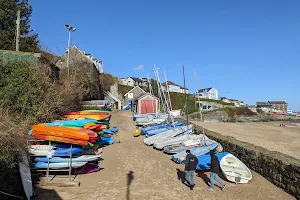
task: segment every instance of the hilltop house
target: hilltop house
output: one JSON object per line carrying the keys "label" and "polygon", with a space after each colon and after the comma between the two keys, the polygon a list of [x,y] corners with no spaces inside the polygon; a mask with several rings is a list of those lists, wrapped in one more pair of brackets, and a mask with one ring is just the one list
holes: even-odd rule
{"label": "hilltop house", "polygon": [[147,81],[145,81],[139,78],[132,77],[128,77],[126,78],[121,78],[119,79],[119,83],[120,85],[135,86],[147,86]]}
{"label": "hilltop house", "polygon": [[244,102],[239,100],[233,99],[228,99],[225,97],[220,97],[220,100],[227,103],[234,103],[235,108],[236,107],[240,107],[245,106]]}
{"label": "hilltop house", "polygon": [[206,88],[198,90],[198,94],[199,94],[201,98],[213,99],[217,100],[219,99],[218,96],[218,90],[216,88],[212,87],[210,88]]}
{"label": "hilltop house", "polygon": [[265,112],[282,112],[287,113],[287,108],[288,104],[284,101],[268,101],[266,102],[256,102],[257,109],[258,108],[259,108]]}
{"label": "hilltop house", "polygon": [[188,89],[184,87],[174,83],[170,81],[169,81],[162,83],[163,89],[167,91],[167,86],[169,91],[170,92],[185,93],[189,93],[189,90]]}

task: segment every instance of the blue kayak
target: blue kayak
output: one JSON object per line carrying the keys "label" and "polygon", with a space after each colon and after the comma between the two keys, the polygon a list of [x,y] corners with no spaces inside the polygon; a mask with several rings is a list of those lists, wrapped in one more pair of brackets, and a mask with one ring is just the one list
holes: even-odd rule
{"label": "blue kayak", "polygon": [[[98,155],[85,155],[77,157],[72,157],[71,163],[72,162],[89,162],[94,161],[99,159],[101,157]],[[59,157],[53,157],[49,159],[50,164],[51,163],[59,163],[70,162],[70,158],[69,157],[65,158]],[[36,162],[48,162],[48,158],[46,157],[37,157],[33,160]]]}
{"label": "blue kayak", "polygon": [[[70,155],[71,149],[72,148],[56,148],[53,153],[53,155],[68,156]],[[83,151],[83,148],[79,148],[75,147],[73,148],[72,149],[72,155],[79,153]]]}
{"label": "blue kayak", "polygon": [[50,123],[44,124],[47,126],[61,126],[78,127],[84,127],[85,124],[90,123],[98,123],[98,121],[93,119],[80,119],[76,120],[72,120],[58,121]]}
{"label": "blue kayak", "polygon": [[100,146],[103,145],[109,145],[113,144],[114,140],[114,138],[110,137],[111,138],[101,137],[101,139],[97,141],[96,140],[96,144]]}
{"label": "blue kayak", "polygon": [[117,126],[115,126],[111,128],[111,131],[115,133],[119,131],[119,127]]}
{"label": "blue kayak", "polygon": [[[209,153],[210,150],[213,150],[217,148],[218,147],[218,143],[215,143],[211,144],[203,146],[194,147],[190,149],[191,153],[192,154],[196,156],[196,157],[199,156]],[[185,159],[186,155],[186,150],[184,150],[182,151],[177,153],[172,156],[172,160],[177,163],[181,163],[180,161],[180,157],[182,157],[182,155]]]}
{"label": "blue kayak", "polygon": [[[210,153],[205,154],[200,156],[197,156],[198,162],[197,169],[200,170],[209,170],[210,168],[211,167],[207,165],[207,163],[211,163],[211,158]],[[224,156],[228,154],[228,152],[224,152],[216,154],[217,157],[219,161],[220,163],[220,161]]]}

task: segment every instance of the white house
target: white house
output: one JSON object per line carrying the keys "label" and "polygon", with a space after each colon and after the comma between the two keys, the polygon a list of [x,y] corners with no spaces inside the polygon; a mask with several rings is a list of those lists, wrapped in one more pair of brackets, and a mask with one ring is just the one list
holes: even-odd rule
{"label": "white house", "polygon": [[170,81],[168,81],[162,84],[163,86],[163,88],[166,92],[167,90],[167,86],[169,90],[169,92],[185,93],[187,93],[190,91],[186,88],[184,88],[184,87],[174,83]]}
{"label": "white house", "polygon": [[218,90],[216,88],[212,87],[210,88],[206,88],[198,90],[198,95],[199,93],[201,98],[213,99],[217,100],[219,99],[218,94]]}
{"label": "white house", "polygon": [[119,80],[119,84],[122,85],[134,86],[147,86],[147,82],[146,82],[143,80],[139,78],[132,77],[129,77],[125,78],[120,78]]}

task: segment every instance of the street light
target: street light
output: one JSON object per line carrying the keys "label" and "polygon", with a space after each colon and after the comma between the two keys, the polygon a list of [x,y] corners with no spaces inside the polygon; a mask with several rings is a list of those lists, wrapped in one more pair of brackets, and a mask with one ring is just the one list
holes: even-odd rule
{"label": "street light", "polygon": [[68,39],[68,49],[67,62],[68,76],[68,83],[69,81],[69,66],[70,52],[70,48],[71,36],[71,32],[75,32],[76,30],[77,29],[73,27],[68,24],[65,24],[65,26],[68,30],[69,34]]}

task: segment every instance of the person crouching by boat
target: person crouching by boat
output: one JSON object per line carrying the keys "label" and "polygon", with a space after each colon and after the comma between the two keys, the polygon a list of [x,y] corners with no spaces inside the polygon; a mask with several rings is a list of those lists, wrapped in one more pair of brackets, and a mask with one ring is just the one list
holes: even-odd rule
{"label": "person crouching by boat", "polygon": [[219,170],[220,169],[219,162],[214,150],[212,150],[210,151],[211,159],[211,163],[207,163],[211,168],[210,179],[211,185],[209,189],[209,190],[214,191],[214,180],[215,180],[219,183],[220,183],[222,187],[221,189],[224,190],[226,186],[220,179],[218,176]]}
{"label": "person crouching by boat", "polygon": [[197,164],[198,164],[198,159],[192,154],[191,154],[190,150],[186,150],[186,154],[187,154],[186,158],[185,169],[186,173],[185,178],[186,180],[189,184],[190,190],[193,190],[194,186],[195,188],[194,180],[194,176]]}

